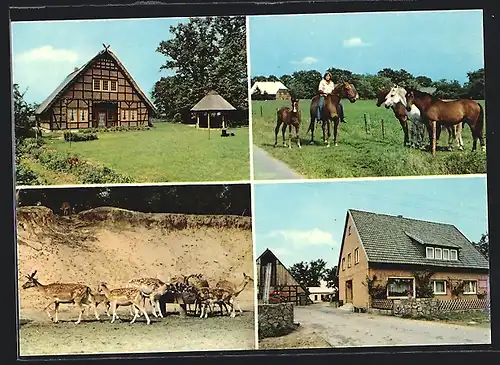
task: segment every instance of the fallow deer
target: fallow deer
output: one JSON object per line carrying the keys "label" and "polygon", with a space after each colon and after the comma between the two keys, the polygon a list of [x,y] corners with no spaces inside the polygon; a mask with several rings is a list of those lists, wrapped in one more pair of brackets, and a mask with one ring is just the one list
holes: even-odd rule
{"label": "fallow deer", "polygon": [[151,324],[150,319],[142,304],[143,300],[143,296],[142,292],[138,289],[134,288],[118,288],[109,290],[106,283],[101,283],[99,287],[99,291],[104,293],[110,303],[113,314],[111,322],[112,324],[117,319],[117,315],[116,311],[119,306],[133,306],[135,313],[131,322],[130,323],[134,323],[139,313],[139,309],[145,316],[147,324]]}
{"label": "fallow deer", "polygon": [[[170,283],[166,283],[159,279],[155,278],[137,278],[128,280],[127,287],[131,288],[135,288],[140,290],[144,297],[143,304],[145,307],[145,298],[148,298],[150,302],[152,308],[152,312],[155,317],[159,315],[162,319],[163,317],[160,306],[160,298],[170,290],[172,290]],[[158,311],[158,315],[156,313],[156,308]]]}
{"label": "fallow deer", "polygon": [[[96,319],[100,321],[99,315],[89,286],[78,283],[52,283],[45,285],[41,284],[35,277],[37,272],[36,270],[31,274],[26,276],[28,280],[22,285],[22,289],[35,288],[41,294],[47,298],[49,302],[44,309],[52,322],[57,323],[58,321],[58,310],[60,304],[76,304],[80,311],[78,320],[74,323],[79,324],[81,321],[85,306],[89,306],[93,307]],[[49,308],[53,303],[55,307],[55,319],[53,319],[50,313]]]}
{"label": "fallow deer", "polygon": [[254,281],[251,277],[243,273],[243,281],[237,286],[233,283],[227,280],[223,280],[219,281],[216,285],[215,290],[220,290],[217,294],[218,300],[223,302],[229,304],[231,308],[231,312],[230,316],[235,318],[235,304],[238,308],[238,310],[241,314],[243,312],[241,308],[237,299],[238,295],[245,289],[248,284]]}

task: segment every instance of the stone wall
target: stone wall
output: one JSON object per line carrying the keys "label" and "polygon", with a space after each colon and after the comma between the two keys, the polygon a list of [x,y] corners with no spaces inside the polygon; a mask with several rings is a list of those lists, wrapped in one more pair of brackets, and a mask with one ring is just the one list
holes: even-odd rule
{"label": "stone wall", "polygon": [[414,298],[408,299],[394,300],[393,314],[396,316],[403,317],[420,318],[418,317],[433,315],[439,312],[439,299],[433,298]]}
{"label": "stone wall", "polygon": [[297,327],[294,323],[294,311],[293,304],[289,303],[281,303],[277,304],[258,304],[258,330],[259,338],[276,337],[285,335],[293,331]]}

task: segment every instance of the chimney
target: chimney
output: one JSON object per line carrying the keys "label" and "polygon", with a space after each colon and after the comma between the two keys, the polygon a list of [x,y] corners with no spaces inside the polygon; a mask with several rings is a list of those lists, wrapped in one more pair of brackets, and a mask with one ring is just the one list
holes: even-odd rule
{"label": "chimney", "polygon": [[80,67],[74,67],[74,71],[77,71],[79,68]]}
{"label": "chimney", "polygon": [[398,215],[399,218],[403,218],[403,215]]}

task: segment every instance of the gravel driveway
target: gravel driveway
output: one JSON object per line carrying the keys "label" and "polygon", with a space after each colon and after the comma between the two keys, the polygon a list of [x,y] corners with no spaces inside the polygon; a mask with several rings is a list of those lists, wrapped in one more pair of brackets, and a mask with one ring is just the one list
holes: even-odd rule
{"label": "gravel driveway", "polygon": [[472,327],[409,319],[364,313],[356,313],[320,304],[315,304],[305,307],[294,307],[295,321],[310,329],[314,328],[317,333],[333,347],[370,346],[424,345],[469,344],[491,344],[491,333],[489,328]]}
{"label": "gravel driveway", "polygon": [[273,157],[268,153],[259,147],[255,145],[253,147],[253,153],[254,179],[263,180],[273,180],[277,179],[281,180],[286,179],[304,179],[304,177],[294,171],[284,163],[278,160]]}

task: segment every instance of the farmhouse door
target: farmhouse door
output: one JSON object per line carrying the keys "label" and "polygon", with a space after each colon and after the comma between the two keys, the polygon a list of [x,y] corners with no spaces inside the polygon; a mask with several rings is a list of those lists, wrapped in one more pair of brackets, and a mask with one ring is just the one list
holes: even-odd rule
{"label": "farmhouse door", "polygon": [[352,284],[352,280],[348,280],[345,284],[346,296],[345,294],[346,302],[347,303],[352,303],[353,301],[353,295]]}
{"label": "farmhouse door", "polygon": [[98,127],[106,127],[106,113],[103,111],[99,111],[98,114]]}

